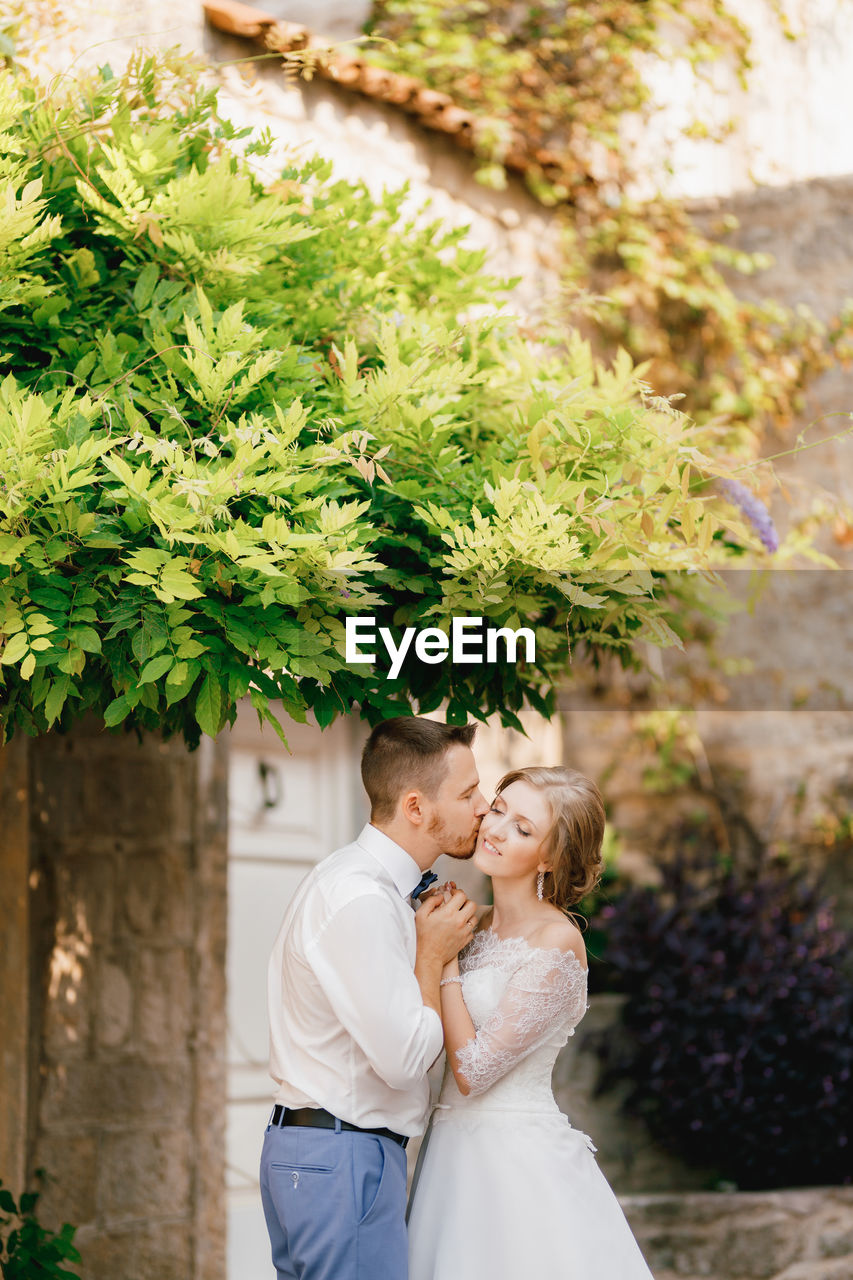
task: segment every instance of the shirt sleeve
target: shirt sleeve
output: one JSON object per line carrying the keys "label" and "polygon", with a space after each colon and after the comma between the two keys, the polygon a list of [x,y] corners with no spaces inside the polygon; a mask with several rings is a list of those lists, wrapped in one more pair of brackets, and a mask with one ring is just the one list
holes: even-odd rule
{"label": "shirt sleeve", "polygon": [[365,894],[336,911],[320,935],[308,948],[308,957],[317,978],[340,1023],[355,1040],[378,1075],[393,1089],[406,1090],[422,1080],[441,1050],[443,1038],[441,1022],[436,1011],[424,1005],[406,945],[406,937],[388,905],[379,894]]}
{"label": "shirt sleeve", "polygon": [[520,1061],[542,1045],[558,1024],[567,1025],[570,1034],[586,1012],[587,971],[573,953],[555,949],[532,949],[530,956],[513,974],[496,1010],[477,1030],[475,1036],[457,1051],[457,1064],[468,1085],[471,1096],[483,1093]]}

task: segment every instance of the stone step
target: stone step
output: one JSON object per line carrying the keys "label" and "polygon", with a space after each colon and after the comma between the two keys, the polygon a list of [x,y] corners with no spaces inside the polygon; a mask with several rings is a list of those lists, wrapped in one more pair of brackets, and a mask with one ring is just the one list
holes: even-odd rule
{"label": "stone step", "polygon": [[804,1261],[793,1264],[773,1280],[853,1280],[853,1252],[844,1257],[826,1258],[819,1261]]}
{"label": "stone step", "polygon": [[[842,1258],[826,1259],[815,1261],[797,1262],[771,1278],[771,1280],[853,1280],[853,1253]],[[708,1276],[707,1274],[689,1273],[678,1271],[657,1269],[653,1272],[655,1280],[729,1280],[728,1274]]]}
{"label": "stone step", "polygon": [[656,1280],[853,1280],[853,1188],[825,1188],[769,1192],[696,1193],[620,1196],[620,1200]]}

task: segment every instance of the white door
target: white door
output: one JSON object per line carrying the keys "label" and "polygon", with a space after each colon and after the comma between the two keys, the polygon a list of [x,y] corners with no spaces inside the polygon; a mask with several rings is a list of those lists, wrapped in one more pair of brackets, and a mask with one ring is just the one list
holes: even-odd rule
{"label": "white door", "polygon": [[317,860],[354,838],[368,816],[359,778],[359,756],[368,728],[352,719],[340,720],[322,732],[314,725],[288,724],[289,754],[268,726],[261,733],[255,712],[248,706],[241,709],[229,740],[228,1003],[226,1172],[229,1280],[271,1280],[273,1273],[258,1187],[258,1164],[265,1126],[271,1109],[272,1083],[268,1074],[268,1029],[266,1007],[266,973],[269,954],[284,911],[297,884]]}

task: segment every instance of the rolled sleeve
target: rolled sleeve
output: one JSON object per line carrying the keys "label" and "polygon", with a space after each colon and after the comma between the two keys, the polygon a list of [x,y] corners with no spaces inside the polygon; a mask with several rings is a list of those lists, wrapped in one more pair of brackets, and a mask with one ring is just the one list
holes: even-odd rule
{"label": "rolled sleeve", "polygon": [[310,946],[309,960],[319,983],[338,1019],[362,1050],[376,1074],[392,1089],[405,1090],[422,1080],[442,1049],[443,1035],[440,1019],[435,1011],[425,1006],[416,980],[403,931],[381,895],[368,892],[335,911],[320,934]]}

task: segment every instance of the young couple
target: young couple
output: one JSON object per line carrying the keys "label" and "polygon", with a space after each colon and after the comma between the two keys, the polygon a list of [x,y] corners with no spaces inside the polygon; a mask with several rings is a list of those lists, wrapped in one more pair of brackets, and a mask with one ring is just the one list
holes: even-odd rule
{"label": "young couple", "polygon": [[[398,718],[377,726],[363,751],[362,774],[372,816],[356,841],[321,861],[298,888],[276,940],[269,969],[271,1072],[278,1089],[261,1159],[261,1188],[277,1280],[606,1280],[650,1280],[651,1275],[615,1197],[598,1168],[590,1141],[558,1111],[549,1083],[555,1058],[586,1010],[586,957],[581,934],[565,913],[595,885],[600,873],[605,811],[595,785],[566,768],[522,768],[503,777],[491,807],[482,795],[471,745],[475,727],[454,727],[419,718]],[[492,879],[494,906],[484,913],[451,884],[424,894],[428,869],[440,853],[469,858]],[[443,1047],[448,1051],[444,1082],[418,1166],[406,1230],[406,1142],[424,1130],[429,1106],[427,1072]]]}

